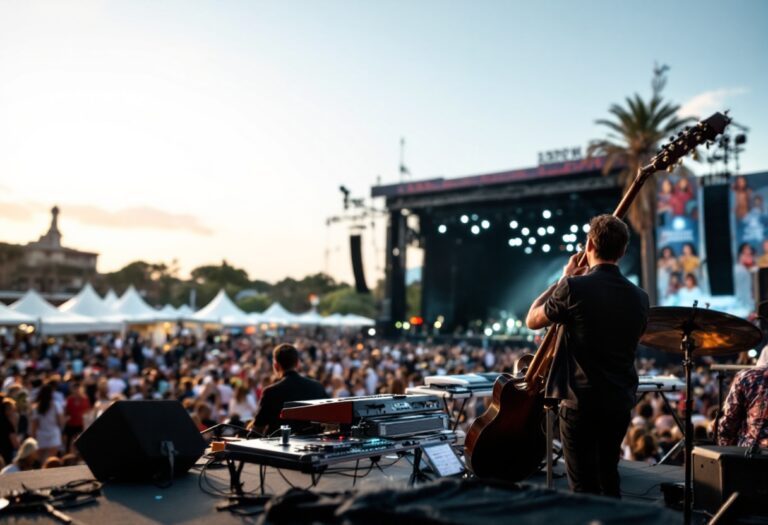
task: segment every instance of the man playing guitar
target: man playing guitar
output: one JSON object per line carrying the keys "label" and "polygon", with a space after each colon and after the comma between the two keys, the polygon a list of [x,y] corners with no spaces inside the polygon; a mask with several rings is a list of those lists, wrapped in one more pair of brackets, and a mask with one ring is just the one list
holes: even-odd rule
{"label": "man playing guitar", "polygon": [[627,429],[638,383],[638,377],[634,365],[636,346],[647,325],[649,302],[647,294],[624,277],[617,264],[625,252],[629,238],[629,229],[623,221],[611,215],[599,215],[591,220],[585,249],[588,267],[578,265],[579,253],[573,256],[565,267],[561,279],[536,299],[529,310],[526,322],[529,329],[541,329],[555,322],[565,326],[564,334],[547,383],[546,397],[560,399],[560,429],[569,483],[573,491],[620,497],[618,467],[621,443]]}

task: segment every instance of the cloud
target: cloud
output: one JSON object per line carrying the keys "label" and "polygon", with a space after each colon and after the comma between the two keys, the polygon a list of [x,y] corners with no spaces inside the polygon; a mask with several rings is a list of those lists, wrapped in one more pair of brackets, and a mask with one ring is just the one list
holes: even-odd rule
{"label": "cloud", "polygon": [[198,218],[189,214],[178,214],[155,208],[143,206],[127,208],[119,210],[106,210],[92,205],[70,205],[62,205],[62,216],[70,217],[82,223],[92,225],[109,228],[123,228],[127,229],[138,228],[176,230],[184,230],[201,235],[211,235],[213,231],[199,222]]}
{"label": "cloud", "polygon": [[[201,223],[197,217],[189,214],[178,214],[147,206],[134,207],[117,210],[108,210],[95,206],[64,203],[60,206],[63,220],[72,219],[84,224],[108,228],[131,229],[135,228],[173,230],[185,230],[200,235],[211,235],[213,231]],[[0,202],[0,218],[18,221],[28,221],[40,212],[50,208],[38,203],[28,203]]]}
{"label": "cloud", "polygon": [[728,109],[725,103],[728,98],[746,93],[748,90],[744,88],[722,88],[715,90],[707,91],[694,96],[684,103],[678,111],[678,117],[707,117],[716,111],[721,111]]}

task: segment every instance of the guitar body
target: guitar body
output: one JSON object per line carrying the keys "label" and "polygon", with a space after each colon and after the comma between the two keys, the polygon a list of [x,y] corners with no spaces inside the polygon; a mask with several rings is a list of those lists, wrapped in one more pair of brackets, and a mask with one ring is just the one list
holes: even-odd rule
{"label": "guitar body", "polygon": [[467,467],[479,478],[515,482],[523,480],[537,471],[546,453],[546,439],[543,429],[543,393],[532,392],[524,388],[510,376],[502,375],[495,381],[492,402],[487,411],[473,422],[468,431],[465,441],[465,456]]}

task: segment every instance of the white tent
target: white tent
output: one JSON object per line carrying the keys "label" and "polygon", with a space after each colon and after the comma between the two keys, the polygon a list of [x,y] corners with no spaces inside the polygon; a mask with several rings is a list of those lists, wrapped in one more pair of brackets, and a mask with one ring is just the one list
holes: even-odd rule
{"label": "white tent", "polygon": [[345,316],[339,313],[335,313],[325,317],[322,322],[322,326],[338,327],[344,325]]}
{"label": "white tent", "polygon": [[164,307],[156,311],[156,317],[158,321],[169,322],[176,322],[182,319],[182,314],[175,308],[171,304],[166,304]]}
{"label": "white tent", "polygon": [[60,311],[46,301],[34,290],[29,290],[17,301],[9,307],[13,310],[31,316],[35,319],[40,333],[47,335],[58,335],[97,332],[109,332],[115,330],[114,324],[101,322],[93,318],[72,313]]}
{"label": "white tent", "polygon": [[194,310],[188,305],[186,304],[182,304],[177,310],[178,313],[182,319],[186,319],[190,318],[194,314]]}
{"label": "white tent", "polygon": [[147,304],[140,295],[135,288],[131,285],[113,306],[113,313],[117,314],[124,322],[131,324],[150,324],[157,321],[158,312]]}
{"label": "white tent", "polygon": [[315,326],[323,325],[325,318],[318,313],[314,308],[313,308],[308,311],[303,313],[296,316],[295,317],[297,323],[302,325]]}
{"label": "white tent", "polygon": [[297,322],[297,316],[287,310],[279,303],[276,302],[271,305],[262,313],[253,315],[258,318],[259,322],[282,324],[292,324]]}
{"label": "white tent", "polygon": [[0,326],[9,326],[27,323],[28,324],[33,324],[37,321],[35,318],[29,315],[15,311],[2,303],[0,303]]}
{"label": "white tent", "polygon": [[343,322],[344,326],[356,327],[371,326],[375,326],[375,320],[362,316],[354,314],[349,314],[344,317]]}
{"label": "white tent", "polygon": [[117,295],[114,290],[110,288],[103,299],[105,306],[112,309],[119,299]]}
{"label": "white tent", "polygon": [[116,331],[121,329],[121,318],[113,312],[98,295],[89,282],[87,283],[79,293],[58,307],[60,311],[75,314],[91,317],[101,322],[114,325],[111,328]]}
{"label": "white tent", "polygon": [[246,326],[254,324],[250,317],[233,303],[222,288],[210,303],[191,316],[192,320],[205,323],[220,324],[224,326]]}

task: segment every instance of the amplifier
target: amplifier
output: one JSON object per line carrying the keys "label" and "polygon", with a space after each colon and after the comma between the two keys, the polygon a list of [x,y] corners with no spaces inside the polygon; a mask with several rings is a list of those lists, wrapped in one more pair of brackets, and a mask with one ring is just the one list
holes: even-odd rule
{"label": "amplifier", "polygon": [[280,419],[299,421],[308,421],[316,423],[347,424],[353,424],[364,418],[387,416],[399,416],[420,413],[441,411],[443,407],[440,401],[436,396],[426,395],[402,395],[384,394],[378,395],[353,397],[337,399],[325,399],[289,402],[285,403],[280,415]]}
{"label": "amplifier", "polygon": [[709,447],[695,447],[692,454],[694,499],[694,507],[715,513],[733,492],[739,492],[739,497],[735,504],[738,513],[764,513],[768,496],[768,454],[756,455],[750,458],[745,457],[747,448],[734,446],[722,447],[707,446]]}
{"label": "amplifier", "polygon": [[448,418],[446,414],[442,413],[438,414],[431,414],[411,415],[395,417],[375,418],[371,418],[363,420],[360,425],[352,429],[355,435],[360,436],[389,438],[411,436],[427,432],[439,432],[447,428]]}

